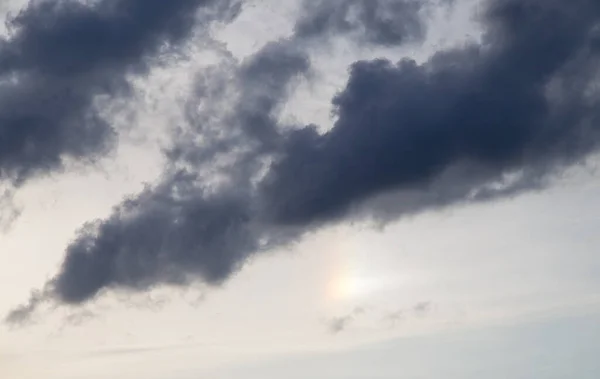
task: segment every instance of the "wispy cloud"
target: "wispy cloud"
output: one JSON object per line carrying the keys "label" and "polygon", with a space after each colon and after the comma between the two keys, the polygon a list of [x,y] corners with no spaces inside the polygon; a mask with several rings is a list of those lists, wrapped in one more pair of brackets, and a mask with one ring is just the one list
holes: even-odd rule
{"label": "wispy cloud", "polygon": [[343,331],[349,327],[351,323],[355,321],[357,317],[361,316],[366,312],[366,308],[362,307],[356,307],[352,312],[346,315],[338,317],[333,318],[327,322],[328,330],[333,334],[337,334]]}

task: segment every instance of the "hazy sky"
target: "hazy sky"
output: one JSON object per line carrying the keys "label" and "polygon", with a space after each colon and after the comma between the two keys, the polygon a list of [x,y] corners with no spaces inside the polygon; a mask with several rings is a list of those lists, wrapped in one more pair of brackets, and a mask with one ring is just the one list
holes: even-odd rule
{"label": "hazy sky", "polygon": [[296,0],[285,2],[270,0],[31,0],[0,3],[7,22],[0,48],[0,183],[1,197],[0,272],[0,378],[183,379],[187,378],[273,379],[596,378],[600,371],[600,274],[598,198],[600,181],[595,169],[600,145],[598,75],[600,6],[593,0]]}

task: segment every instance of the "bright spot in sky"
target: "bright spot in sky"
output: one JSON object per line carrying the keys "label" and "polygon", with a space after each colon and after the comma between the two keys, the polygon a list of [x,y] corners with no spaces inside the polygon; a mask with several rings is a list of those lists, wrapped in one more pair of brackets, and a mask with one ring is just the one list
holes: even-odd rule
{"label": "bright spot in sky", "polygon": [[330,283],[328,291],[329,297],[335,300],[343,300],[361,297],[383,289],[389,284],[388,281],[375,277],[367,277],[355,276],[350,273],[346,273],[332,279]]}
{"label": "bright spot in sky", "polygon": [[366,246],[363,243],[339,236],[328,243],[327,252],[332,259],[331,265],[328,271],[324,292],[327,300],[336,302],[345,301],[360,302],[379,293],[397,290],[409,291],[425,285],[431,284],[432,274],[406,262],[398,261],[391,262],[387,259],[380,259],[386,256],[384,251],[378,251],[378,247]]}

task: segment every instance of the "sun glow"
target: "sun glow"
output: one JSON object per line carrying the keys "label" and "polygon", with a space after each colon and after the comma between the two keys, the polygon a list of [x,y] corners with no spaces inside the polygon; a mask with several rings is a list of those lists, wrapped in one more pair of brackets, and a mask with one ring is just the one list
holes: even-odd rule
{"label": "sun glow", "polygon": [[367,295],[382,288],[384,285],[383,281],[377,278],[367,277],[363,277],[349,273],[342,273],[338,276],[334,276],[329,284],[328,293],[330,298],[340,300],[359,297]]}
{"label": "sun glow", "polygon": [[357,251],[355,246],[343,238],[335,238],[328,247],[330,256],[334,259],[330,273],[329,271],[326,287],[326,295],[329,300],[340,301],[359,298],[383,289],[391,283],[370,266],[368,261]]}

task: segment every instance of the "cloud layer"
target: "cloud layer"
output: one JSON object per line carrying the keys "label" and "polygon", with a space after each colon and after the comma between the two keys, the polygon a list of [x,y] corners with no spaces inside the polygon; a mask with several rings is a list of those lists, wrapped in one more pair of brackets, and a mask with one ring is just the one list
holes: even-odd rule
{"label": "cloud layer", "polygon": [[[362,32],[368,42],[387,45],[419,40],[423,35],[421,10],[409,1],[345,1],[333,10],[326,1],[299,20],[294,37],[271,43],[248,59],[199,78],[197,96],[205,105],[187,107],[191,126],[180,135],[170,154],[171,164],[161,182],[115,208],[112,216],[86,225],[67,249],[62,269],[46,285],[40,299],[75,305],[91,300],[102,291],[114,289],[143,290],[159,284],[185,285],[195,281],[218,285],[229,279],[253,255],[271,248],[284,245],[325,224],[366,216],[390,220],[410,214],[468,202],[489,200],[545,186],[552,175],[587,158],[598,150],[598,94],[594,89],[598,73],[600,5],[594,0],[488,0],[480,20],[484,29],[482,42],[438,52],[421,65],[407,58],[396,63],[383,59],[354,62],[345,88],[332,100],[337,116],[333,128],[322,134],[316,126],[280,125],[275,113],[285,102],[295,79],[310,72],[310,61],[305,49],[305,41],[332,34]],[[10,320],[25,318],[41,302],[38,294],[31,302],[9,315]],[[217,99],[229,90],[236,93],[235,101],[220,109]],[[218,122],[209,121],[219,112]],[[395,23],[381,16],[397,18]]]}

